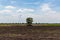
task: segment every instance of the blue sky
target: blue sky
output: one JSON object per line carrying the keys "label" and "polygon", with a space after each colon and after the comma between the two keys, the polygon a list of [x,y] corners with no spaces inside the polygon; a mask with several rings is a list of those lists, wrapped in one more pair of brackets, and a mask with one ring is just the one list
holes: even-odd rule
{"label": "blue sky", "polygon": [[34,23],[60,23],[60,0],[0,0],[0,23],[19,23],[17,22],[21,23],[25,22],[24,23],[26,22],[26,18],[28,17],[32,17],[34,21]]}

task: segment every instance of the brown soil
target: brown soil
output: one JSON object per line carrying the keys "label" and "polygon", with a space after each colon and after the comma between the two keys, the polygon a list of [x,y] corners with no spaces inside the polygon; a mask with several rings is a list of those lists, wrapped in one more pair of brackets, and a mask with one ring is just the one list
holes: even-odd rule
{"label": "brown soil", "polygon": [[0,40],[60,40],[60,27],[44,27],[40,26],[42,27],[36,26],[24,26],[26,27],[20,26],[22,27],[18,26],[10,26],[6,27],[0,27]]}

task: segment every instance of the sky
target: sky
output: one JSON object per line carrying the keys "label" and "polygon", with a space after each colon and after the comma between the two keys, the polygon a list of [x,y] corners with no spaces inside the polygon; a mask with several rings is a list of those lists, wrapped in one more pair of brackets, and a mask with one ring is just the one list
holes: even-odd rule
{"label": "sky", "polygon": [[33,18],[33,23],[60,23],[60,0],[0,0],[0,23],[26,23],[26,18],[31,17]]}

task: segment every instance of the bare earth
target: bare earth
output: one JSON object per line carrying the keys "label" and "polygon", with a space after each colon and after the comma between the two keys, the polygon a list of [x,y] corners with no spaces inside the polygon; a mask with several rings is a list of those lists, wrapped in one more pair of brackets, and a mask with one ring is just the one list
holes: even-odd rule
{"label": "bare earth", "polygon": [[26,27],[20,26],[10,26],[6,27],[0,27],[0,40],[60,40],[60,27],[48,27],[36,26],[24,26]]}

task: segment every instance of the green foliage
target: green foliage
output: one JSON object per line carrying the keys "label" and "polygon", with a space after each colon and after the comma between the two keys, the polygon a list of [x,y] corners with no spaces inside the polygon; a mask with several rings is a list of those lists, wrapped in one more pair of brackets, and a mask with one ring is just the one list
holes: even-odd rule
{"label": "green foliage", "polygon": [[32,24],[33,20],[33,18],[30,18],[30,17],[26,19],[27,25],[30,26]]}

